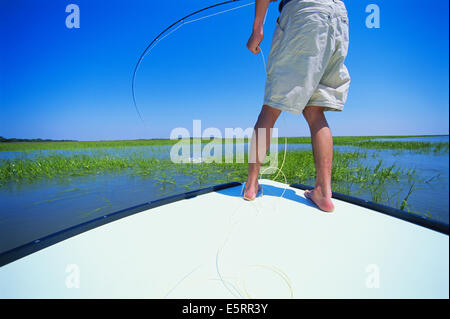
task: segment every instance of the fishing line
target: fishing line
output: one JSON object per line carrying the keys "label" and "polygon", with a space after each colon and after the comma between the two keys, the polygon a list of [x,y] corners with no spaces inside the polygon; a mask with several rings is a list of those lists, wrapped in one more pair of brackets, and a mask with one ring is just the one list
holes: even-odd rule
{"label": "fishing line", "polygon": [[[132,80],[132,93],[133,103],[136,111],[143,124],[146,125],[145,121],[137,105],[136,99],[135,88],[136,74],[144,58],[155,48],[157,44],[170,35],[181,28],[182,26],[225,13],[255,4],[255,1],[242,5],[211,14],[198,18],[185,21],[187,19],[207,10],[224,5],[242,1],[244,0],[230,0],[209,6],[189,14],[173,23],[156,36],[145,49],[140,56],[133,71]],[[228,234],[216,253],[215,263],[218,279],[227,290],[236,298],[244,298],[244,297],[239,288],[229,281],[225,281],[221,273],[219,265],[219,255],[228,242],[235,226],[239,223],[239,221],[232,224]],[[289,277],[280,270],[274,271],[274,267],[259,265],[257,266],[270,269],[280,276],[289,288],[292,299],[293,293]],[[280,173],[283,175],[286,185],[288,180],[282,170],[286,158],[287,144],[287,138],[285,137],[284,157],[280,168],[276,167],[277,173],[274,180],[278,177]],[[170,289],[165,295],[166,297],[191,275],[199,269],[200,265],[187,274],[177,282],[175,286]],[[262,49],[260,48],[261,55],[265,72],[267,73],[265,57]],[[270,166],[258,174],[262,176],[267,169],[274,168]],[[286,186],[279,198],[282,198],[288,187]],[[249,298],[249,296],[244,281],[244,291]],[[239,208],[238,207],[233,214],[234,215]],[[258,214],[260,210],[256,207]],[[256,267],[254,265],[249,267]],[[264,23],[266,18],[265,16]]]}
{"label": "fishing line", "polygon": [[[282,270],[274,266],[258,265],[251,265],[248,267],[266,269],[274,273],[280,277],[286,285],[288,287],[290,295],[290,298],[293,299],[294,295],[293,289],[292,287],[292,283],[288,275]],[[243,287],[248,299],[254,299],[249,293],[246,287],[246,284],[244,279]]]}
{"label": "fishing line", "polygon": [[201,266],[202,265],[198,266],[185,275],[182,279],[177,282],[175,286],[170,289],[164,296],[163,299],[167,298],[169,294],[179,286],[185,279],[191,275],[197,270],[201,267]]}
{"label": "fishing line", "polygon": [[[187,19],[195,15],[213,8],[232,3],[236,2],[245,1],[243,0],[230,0],[224,2],[218,3],[204,8],[196,11],[187,15],[173,23],[162,31],[161,33],[154,38],[142,53],[139,58],[135,66],[132,77],[132,93],[133,103],[137,113],[144,125],[146,125],[141,113],[137,105],[135,91],[135,81],[137,72],[141,63],[145,57],[154,47],[158,43],[165,38],[180,28],[184,25],[202,20],[211,17],[224,13],[242,8],[248,6],[255,4],[255,1],[233,8],[225,10],[199,18],[193,20],[185,21]],[[170,30],[177,25],[176,29]]]}
{"label": "fishing line", "polygon": [[[272,180],[275,182],[281,172],[282,176],[283,174],[285,184],[287,185],[287,180],[286,176],[285,175],[282,171],[286,158],[287,148],[287,137],[285,137],[284,140],[285,141],[284,146],[284,150],[283,159],[280,167],[274,167],[270,166],[260,171],[258,180],[258,184],[259,184],[259,180],[266,171],[270,169],[274,169],[275,168],[277,172],[275,176]],[[262,49],[260,47],[260,51],[263,63],[264,69],[267,76],[267,68],[264,54]],[[283,197],[287,189],[287,186],[286,186],[283,191],[279,198]],[[285,124],[286,124],[283,112],[282,116],[284,120]],[[278,149],[277,151],[277,157],[278,155]],[[278,142],[277,140],[277,144],[278,146]],[[261,190],[262,192],[262,188],[261,186]]]}
{"label": "fishing line", "polygon": [[[230,239],[233,231],[237,224],[239,224],[239,220],[233,223],[230,221],[231,227],[223,243],[219,248],[216,253],[216,272],[222,284],[234,297],[243,299],[244,298],[243,294],[244,294],[250,299],[252,298],[248,292],[245,282],[245,278],[243,281],[243,293],[234,284],[228,281],[224,281],[220,270],[219,263],[219,258],[220,254]],[[259,173],[258,184],[260,184],[259,181],[260,177],[269,169],[277,169],[277,174],[273,180],[276,180],[280,173],[283,175],[285,182],[285,187],[282,193],[278,198],[282,199],[288,187],[287,184],[287,179],[285,175],[282,170],[286,159],[287,147],[287,137],[285,137],[284,153],[283,160],[280,167],[275,167],[269,166]],[[252,265],[248,267],[261,267],[270,270],[279,276],[285,283],[288,287],[290,294],[290,298],[293,298],[293,291],[291,281],[289,277],[282,270],[277,268],[274,266],[271,267],[263,265]],[[264,54],[262,49],[260,47],[260,51],[264,68],[266,74],[267,76],[267,68]],[[244,204],[240,204],[229,218],[231,219],[242,206]],[[245,182],[241,189],[241,197],[245,187]],[[258,216],[260,212],[256,205],[254,205]],[[261,195],[263,192],[263,188],[261,185]]]}

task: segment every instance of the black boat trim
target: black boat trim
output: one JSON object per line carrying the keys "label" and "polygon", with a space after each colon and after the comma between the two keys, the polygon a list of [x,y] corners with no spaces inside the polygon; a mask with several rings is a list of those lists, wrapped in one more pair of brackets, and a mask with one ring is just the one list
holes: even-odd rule
{"label": "black boat trim", "polygon": [[[333,198],[375,211],[424,227],[444,234],[449,235],[449,225],[441,222],[431,220],[423,216],[418,215],[402,210],[369,201],[359,198],[335,192],[331,193]],[[294,183],[289,186],[291,187],[303,190],[309,190],[314,188],[311,186],[298,183]]]}
{"label": "black boat trim", "polygon": [[164,205],[179,201],[185,199],[189,199],[201,195],[217,191],[242,185],[240,182],[232,182],[204,188],[170,196],[145,203],[105,215],[94,219],[68,228],[46,236],[7,251],[0,254],[0,267],[36,252],[82,233],[104,225],[131,215]]}

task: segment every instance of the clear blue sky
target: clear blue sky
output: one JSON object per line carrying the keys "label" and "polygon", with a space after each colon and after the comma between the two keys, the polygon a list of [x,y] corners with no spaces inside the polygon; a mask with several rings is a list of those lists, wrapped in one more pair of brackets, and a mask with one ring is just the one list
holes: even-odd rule
{"label": "clear blue sky", "polygon": [[[204,127],[252,127],[262,103],[265,77],[261,57],[252,55],[245,47],[251,28],[254,10],[251,6],[185,26],[161,42],[144,61],[137,76],[136,89],[138,105],[149,126],[142,125],[133,107],[131,93],[131,77],[134,66],[141,52],[154,37],[173,21],[197,9],[216,3],[221,0],[126,0],[1,0],[0,5],[0,137],[96,140],[168,137],[172,129],[179,126],[191,128],[193,119],[201,119]],[[346,0],[350,23],[350,48],[347,63],[352,79],[349,97],[343,113],[327,113],[334,135],[441,134],[449,134],[449,2],[442,0]],[[308,134],[304,118],[286,113],[278,122],[280,135],[301,136]],[[277,3],[271,3],[266,22],[263,50],[268,56],[275,21],[278,15]],[[381,29],[365,28],[365,6],[376,3],[381,8]],[[65,7],[72,2],[78,4],[81,12],[81,29],[67,29]]]}

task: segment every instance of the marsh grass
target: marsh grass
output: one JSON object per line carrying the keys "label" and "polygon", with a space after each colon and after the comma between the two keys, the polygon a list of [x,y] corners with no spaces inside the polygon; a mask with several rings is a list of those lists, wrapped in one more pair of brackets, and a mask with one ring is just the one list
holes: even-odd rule
{"label": "marsh grass", "polygon": [[[206,185],[237,181],[241,182],[246,180],[248,154],[244,153],[245,163],[194,163],[176,164],[167,159],[168,151],[167,147],[181,141],[157,139],[149,140],[78,142],[74,141],[58,142],[34,142],[0,143],[0,152],[17,151],[16,157],[8,160],[0,159],[0,187],[12,183],[19,185],[43,179],[54,179],[69,180],[73,177],[84,175],[92,176],[109,173],[114,174],[125,174],[142,178],[151,178],[163,194],[168,194],[178,187],[188,190]],[[386,166],[381,160],[374,166],[368,166],[360,162],[369,156],[373,159],[379,158],[384,150],[394,150],[394,155],[409,152],[435,154],[448,154],[449,142],[432,142],[379,141],[373,140],[380,138],[395,138],[400,136],[360,136],[356,137],[340,136],[334,138],[334,145],[345,145],[356,147],[358,151],[348,152],[335,152],[332,171],[333,191],[356,196],[360,195],[367,199],[393,207],[411,211],[415,209],[409,205],[410,196],[418,189],[417,185],[430,183],[439,176],[432,177],[425,181],[419,179],[416,171],[411,169],[403,169],[395,165]],[[279,182],[314,184],[315,170],[312,151],[299,150],[287,152],[283,170],[286,180],[281,173],[277,178]],[[308,137],[288,137],[287,144],[310,144],[312,140]],[[212,141],[218,143],[247,143],[248,139],[223,139]],[[211,143],[211,139],[184,139],[183,143],[201,142],[202,144]],[[284,151],[278,153],[280,165],[284,156]],[[273,180],[276,174],[261,176]],[[281,137],[278,141],[280,145],[284,144],[285,138]],[[431,216],[432,212],[428,210],[424,214]],[[162,160],[157,155],[162,155]]]}
{"label": "marsh grass", "polygon": [[[0,160],[0,187],[8,182],[19,183],[33,182],[40,179],[55,178],[67,178],[84,175],[92,175],[110,173],[122,173],[143,178],[152,178],[163,193],[169,192],[179,185],[180,177],[183,177],[183,188],[188,189],[205,185],[236,181],[243,182],[247,176],[248,158],[246,153],[244,163],[191,163],[179,164],[146,156],[145,152],[139,151],[128,152],[125,158],[123,154],[113,155],[106,151],[96,150],[88,154],[40,154],[31,159],[24,157],[7,160]],[[385,167],[381,161],[374,167],[363,165],[360,160],[367,158],[367,153],[362,151],[356,152],[334,152],[332,178],[334,191],[351,195],[370,194],[372,201],[386,204],[393,207],[409,210],[408,200],[415,188],[415,184],[419,182],[415,171],[402,169],[394,165]],[[283,170],[284,176],[279,174],[276,180],[290,184],[296,182],[307,184],[313,183],[315,175],[314,159],[311,151],[287,151]],[[402,198],[400,194],[406,190],[400,189],[395,194],[388,191],[392,185],[408,185],[407,195]],[[274,179],[276,174],[263,175],[263,178]],[[280,165],[284,156],[284,151],[278,154]]]}
{"label": "marsh grass", "polygon": [[449,142],[412,142],[390,141],[360,141],[357,142],[346,144],[343,142],[340,144],[335,142],[335,145],[348,145],[367,149],[382,150],[397,150],[396,154],[400,154],[404,151],[408,151],[418,153],[431,154],[448,154],[449,150]]}
{"label": "marsh grass", "polygon": [[[169,146],[178,143],[180,140],[160,139],[127,140],[105,141],[75,141],[53,142],[0,142],[0,152],[17,151],[50,150],[63,150],[115,148],[122,148],[146,146]],[[448,153],[449,147],[449,142],[417,142],[395,141],[376,141],[373,139],[386,138],[425,137],[442,136],[445,135],[410,135],[406,136],[337,136],[333,138],[334,145],[346,145],[359,147],[367,149],[387,149],[403,151],[412,151],[430,153]],[[218,143],[247,143],[249,139],[197,139],[191,138],[181,140],[186,143],[200,142],[206,144],[211,142]],[[287,137],[287,144],[311,144],[311,138],[309,137]],[[278,142],[280,145],[285,143],[285,137],[279,137]]]}
{"label": "marsh grass", "polygon": [[[359,136],[355,137],[349,136],[333,137],[333,145],[350,146],[366,149],[377,150],[396,150],[398,155],[405,151],[409,151],[419,153],[448,154],[449,150],[449,142],[430,142],[408,141],[377,141],[373,139],[382,138],[398,138],[398,136]],[[286,139],[288,144],[307,144],[311,143],[311,139],[308,137],[291,137]],[[284,143],[284,138],[279,138],[279,144]],[[423,137],[421,136],[401,136],[404,137]]]}
{"label": "marsh grass", "polygon": [[168,146],[173,145],[179,142],[190,143],[199,142],[203,144],[209,143],[213,141],[220,143],[235,143],[248,142],[248,139],[217,139],[219,140],[207,139],[191,138],[189,139],[174,139],[176,140],[166,139],[118,140],[112,141],[77,141],[55,142],[0,142],[0,152],[12,151],[55,150],[65,150],[105,148],[111,149],[112,148],[123,148],[147,146]]}
{"label": "marsh grass", "polygon": [[59,142],[22,142],[6,143],[4,142],[0,143],[0,151],[18,151],[41,150],[54,150],[58,149],[71,150],[75,149],[98,148],[109,148],[126,147],[149,146],[154,146],[171,145],[176,144],[177,140],[159,139],[153,140],[140,140],[106,141],[81,141]]}

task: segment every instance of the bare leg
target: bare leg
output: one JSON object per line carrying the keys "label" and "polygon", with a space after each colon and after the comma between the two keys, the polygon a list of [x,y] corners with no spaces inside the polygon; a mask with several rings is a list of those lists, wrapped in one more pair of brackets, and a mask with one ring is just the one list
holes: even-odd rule
{"label": "bare leg", "polygon": [[316,180],[314,190],[305,192],[305,196],[310,199],[322,210],[327,212],[331,212],[334,210],[334,206],[331,200],[332,193],[331,188],[331,179],[333,152],[333,142],[331,132],[325,117],[323,107],[309,106],[304,109],[303,114],[308,123],[311,134],[314,158],[316,170]]}
{"label": "bare leg", "polygon": [[[249,151],[249,161],[248,176],[244,196],[249,199],[253,199],[256,197],[258,189],[258,176],[262,162],[264,161],[264,157],[268,150],[270,145],[271,131],[277,119],[281,112],[281,110],[271,107],[267,105],[263,105],[262,109],[258,117],[258,119],[254,127],[254,130],[251,142],[251,148]],[[257,146],[261,144],[260,139],[265,139],[264,150]],[[258,130],[262,128],[265,129],[262,133]]]}

